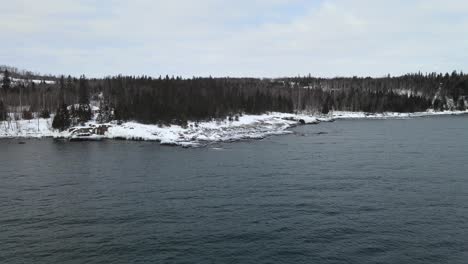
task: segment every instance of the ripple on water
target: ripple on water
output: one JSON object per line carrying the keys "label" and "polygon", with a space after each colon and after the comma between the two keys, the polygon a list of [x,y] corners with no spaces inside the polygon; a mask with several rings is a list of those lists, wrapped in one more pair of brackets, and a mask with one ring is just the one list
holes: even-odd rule
{"label": "ripple on water", "polygon": [[[322,263],[400,263],[423,264],[442,263],[465,264],[468,257],[466,245],[468,234],[468,182],[465,158],[468,153],[468,123],[465,116],[429,119],[337,122],[323,125],[321,129],[330,133],[318,135],[317,127],[298,127],[299,134],[268,138],[263,141],[247,141],[231,144],[220,144],[194,149],[162,147],[155,143],[106,142],[87,144],[63,144],[51,140],[29,141],[25,145],[9,144],[8,152],[0,151],[0,262],[5,263]],[[0,141],[0,148],[9,141]]]}

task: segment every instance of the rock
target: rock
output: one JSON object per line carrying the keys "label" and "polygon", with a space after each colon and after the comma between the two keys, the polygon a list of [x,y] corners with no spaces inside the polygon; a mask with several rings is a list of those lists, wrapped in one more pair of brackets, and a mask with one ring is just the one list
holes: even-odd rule
{"label": "rock", "polygon": [[98,135],[104,135],[108,130],[110,126],[108,125],[101,125],[97,127],[96,127],[93,132]]}
{"label": "rock", "polygon": [[302,125],[305,125],[306,123],[304,119],[299,119],[299,123]]}

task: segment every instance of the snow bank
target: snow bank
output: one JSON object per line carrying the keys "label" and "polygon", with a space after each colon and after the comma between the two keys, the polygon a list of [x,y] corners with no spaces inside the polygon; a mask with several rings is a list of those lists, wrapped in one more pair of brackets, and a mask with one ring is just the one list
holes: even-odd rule
{"label": "snow bank", "polygon": [[58,132],[56,132],[51,128],[52,120],[51,118],[47,119],[37,119],[27,120],[5,121],[0,121],[0,138],[33,138],[52,137],[58,134]]}
{"label": "snow bank", "polygon": [[437,111],[429,110],[425,112],[403,113],[392,112],[374,113],[357,112],[337,111],[333,112],[329,115],[334,119],[380,119],[411,118],[429,116],[451,115],[455,115],[468,114],[468,110],[464,111]]}
{"label": "snow bank", "polygon": [[453,111],[437,112],[431,111],[415,113],[378,113],[370,114],[362,112],[352,112],[336,111],[326,115],[318,115],[274,113],[259,115],[244,115],[234,122],[227,119],[221,120],[201,122],[189,122],[187,128],[175,125],[168,126],[148,125],[135,122],[128,122],[121,124],[114,122],[103,124],[98,124],[93,120],[82,126],[77,126],[62,132],[51,129],[52,119],[41,119],[0,122],[0,138],[35,138],[50,137],[74,140],[90,140],[113,139],[158,141],[162,144],[185,146],[200,146],[215,142],[226,142],[247,139],[259,139],[273,135],[279,135],[291,133],[290,128],[301,124],[316,124],[321,122],[332,121],[336,119],[377,119],[400,118],[409,118],[425,116],[463,114],[468,113],[468,111]]}
{"label": "snow bank", "polygon": [[[290,133],[287,129],[300,123],[300,119],[305,123],[318,123],[319,119],[313,116],[276,113],[261,115],[246,115],[242,116],[236,121],[229,121],[228,119],[204,122],[189,122],[186,128],[175,125],[161,127],[156,125],[147,125],[134,122],[128,122],[118,125],[114,123],[104,124],[104,126],[109,126],[103,136],[104,138],[134,140],[147,140],[158,141],[162,144],[188,146],[199,146],[214,142],[219,142],[236,141],[244,139],[258,139],[273,135],[278,135]],[[66,138],[72,137],[64,132],[62,136]]]}

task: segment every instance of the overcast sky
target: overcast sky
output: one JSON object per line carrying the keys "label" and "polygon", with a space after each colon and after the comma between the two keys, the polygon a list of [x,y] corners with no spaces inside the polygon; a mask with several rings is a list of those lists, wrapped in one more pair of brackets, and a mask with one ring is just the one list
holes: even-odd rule
{"label": "overcast sky", "polygon": [[468,0],[383,1],[379,0],[238,0],[234,1],[208,0],[101,0],[0,0],[0,26],[1,34],[0,63],[43,73],[97,76],[124,74],[157,76],[161,75],[204,76],[238,76],[271,77],[304,75],[309,74],[326,77],[359,75],[368,76],[396,75],[408,72],[444,72],[456,70],[468,71]]}

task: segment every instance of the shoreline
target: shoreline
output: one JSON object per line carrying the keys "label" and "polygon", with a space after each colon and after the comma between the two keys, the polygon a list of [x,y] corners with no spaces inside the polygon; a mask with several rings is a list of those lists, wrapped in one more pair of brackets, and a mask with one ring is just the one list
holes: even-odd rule
{"label": "shoreline", "polygon": [[164,126],[143,124],[135,122],[127,122],[120,124],[114,122],[99,124],[93,120],[88,122],[83,126],[76,126],[61,132],[51,128],[53,118],[11,121],[8,125],[7,121],[0,121],[0,139],[35,139],[50,138],[73,141],[125,140],[134,141],[151,141],[158,142],[163,145],[169,145],[187,147],[196,147],[208,145],[212,143],[233,142],[244,140],[262,139],[269,136],[291,134],[291,128],[301,125],[308,125],[339,120],[372,119],[408,119],[412,118],[468,114],[468,110],[462,111],[429,111],[424,112],[406,113],[387,112],[383,113],[372,113],[337,111],[324,115],[293,114],[276,112],[259,115],[240,115],[239,120],[231,121],[227,119],[198,122],[189,122],[186,128],[176,125]]}

